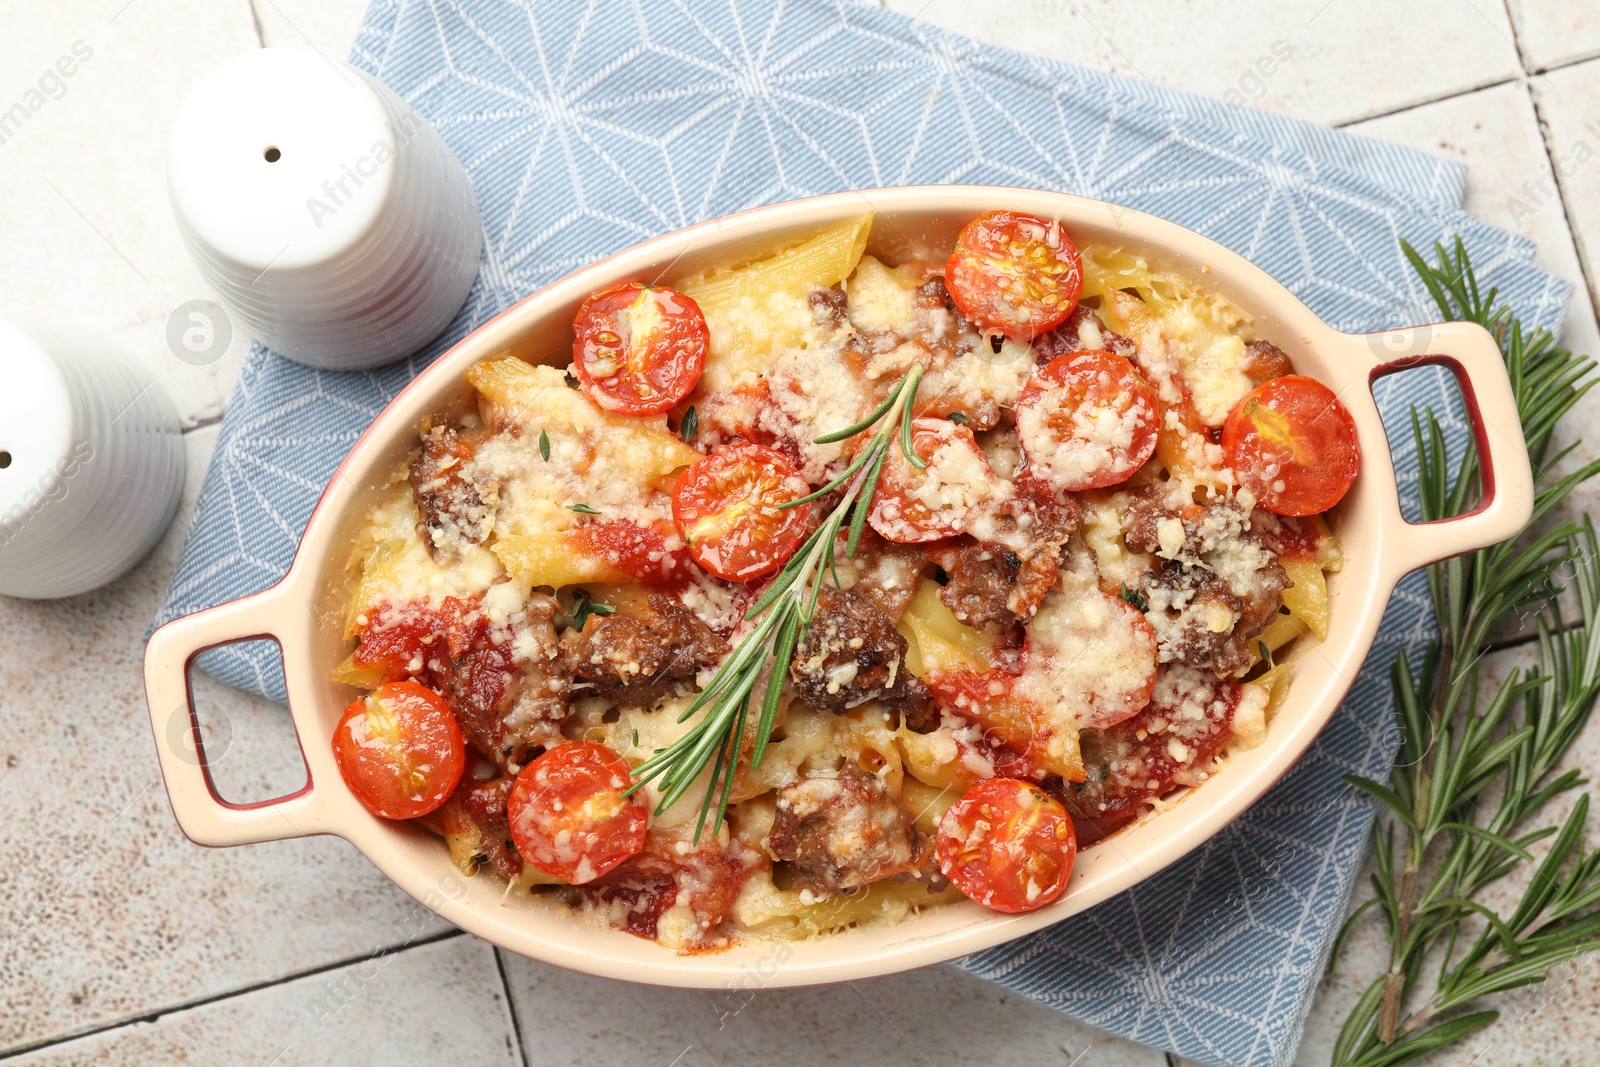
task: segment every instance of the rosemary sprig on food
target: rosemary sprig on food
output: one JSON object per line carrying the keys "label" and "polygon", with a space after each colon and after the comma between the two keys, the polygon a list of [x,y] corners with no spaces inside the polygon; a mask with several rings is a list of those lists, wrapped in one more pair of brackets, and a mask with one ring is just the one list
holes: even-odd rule
{"label": "rosemary sprig on food", "polygon": [[754,624],[677,720],[682,724],[704,709],[704,717],[673,743],[657,751],[636,769],[631,794],[654,780],[662,796],[655,813],[661,814],[679,800],[710,764],[712,768],[695,831],[696,844],[714,807],[713,834],[720,830],[733,788],[754,691],[764,672],[768,672],[749,761],[750,767],[759,767],[774,728],[787,668],[811,621],[827,569],[831,568],[836,537],[848,522],[846,554],[855,555],[889,450],[897,441],[906,459],[918,469],[927,466],[912,446],[913,403],[925,368],[919,362],[898,381],[883,402],[860,422],[814,439],[817,444],[840,442],[883,424],[839,475],[812,493],[778,506],[791,509],[842,490],[842,498],[784,565],[743,619]]}
{"label": "rosemary sprig on food", "polygon": [[[1374,896],[1353,913],[1340,941],[1365,911],[1376,908],[1390,943],[1390,966],[1368,986],[1341,1030],[1331,1061],[1341,1067],[1406,1064],[1495,1022],[1496,1010],[1470,1010],[1479,998],[1543,981],[1549,968],[1600,949],[1600,856],[1583,848],[1589,796],[1581,794],[1560,826],[1538,820],[1549,800],[1584,783],[1578,772],[1555,770],[1589,720],[1600,685],[1600,545],[1589,519],[1544,526],[1539,521],[1578,485],[1600,473],[1600,461],[1560,475],[1556,469],[1577,444],[1552,451],[1552,435],[1560,421],[1595,383],[1595,363],[1559,346],[1549,331],[1526,331],[1493,290],[1482,294],[1460,238],[1451,250],[1437,246],[1438,265],[1429,265],[1407,244],[1404,252],[1446,318],[1476,321],[1494,333],[1504,353],[1537,485],[1533,523],[1521,537],[1428,567],[1428,583],[1441,637],[1429,646],[1419,675],[1401,655],[1391,668],[1402,746],[1388,784],[1346,776],[1387,809],[1375,834]],[[1432,411],[1413,415],[1423,519],[1445,518],[1466,511],[1480,491],[1478,456],[1470,443],[1460,463],[1450,471],[1441,426]],[[1511,672],[1492,695],[1479,692],[1492,629],[1507,618],[1537,617],[1537,664]],[[1492,910],[1479,899],[1486,886],[1517,871],[1532,871],[1529,888],[1509,915]],[[1575,603],[1576,619],[1562,622],[1562,594]],[[1542,861],[1529,850],[1544,840],[1551,842]]]}

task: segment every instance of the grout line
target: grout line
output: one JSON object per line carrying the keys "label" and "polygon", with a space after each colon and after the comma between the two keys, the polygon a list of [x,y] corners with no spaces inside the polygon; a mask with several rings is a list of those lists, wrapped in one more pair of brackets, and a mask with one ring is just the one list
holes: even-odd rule
{"label": "grout line", "polygon": [[18,1058],[29,1053],[144,1024],[152,1024],[166,1016],[196,1009],[309,977],[313,977],[360,963],[465,936],[465,931],[452,928],[434,935],[413,939],[399,946],[392,946],[254,983],[161,1008],[141,1015],[124,1018],[80,1030],[43,1039],[0,1052],[0,1061]]}
{"label": "grout line", "polygon": [[1413,110],[1524,80],[1522,76],[1515,75],[1507,77],[1496,78],[1461,89],[1451,90],[1435,96],[1410,102],[1388,110],[1378,111],[1328,124],[1333,128],[1344,129],[1358,124],[1398,115]]}
{"label": "grout line", "polygon": [[247,0],[248,7],[250,12],[254,33],[260,48],[265,48],[266,44],[264,36],[264,31],[258,8],[255,0]]}
{"label": "grout line", "polygon": [[[1598,329],[1600,323],[1600,288],[1597,288],[1581,234],[1573,215],[1559,162],[1559,154],[1553,141],[1553,135],[1530,80],[1524,79],[1523,85],[1536,120],[1536,124],[1562,209],[1564,222],[1569,232],[1580,273],[1591,301],[1591,310]],[[1596,56],[1580,57],[1539,69],[1531,68],[1523,51],[1514,15],[1509,0],[1502,0],[1512,29],[1513,41],[1520,63],[1530,77],[1541,76],[1548,71],[1563,69],[1586,62]]]}
{"label": "grout line", "polygon": [[1502,7],[1506,14],[1511,35],[1511,40],[1518,59],[1519,65],[1527,75],[1532,73],[1522,46],[1519,30],[1515,14],[1511,9],[1510,0],[1502,0]]}
{"label": "grout line", "polygon": [[[1525,646],[1537,642],[1541,636],[1536,632],[1516,637],[1487,642],[1483,655],[1505,651]],[[1557,635],[1565,631],[1556,631]]]}
{"label": "grout line", "polygon": [[1541,141],[1544,146],[1564,220],[1570,235],[1581,276],[1590,296],[1592,312],[1597,326],[1600,329],[1600,290],[1597,286],[1585,244],[1574,217],[1567,188],[1559,163],[1559,155],[1553,140],[1553,133],[1543,111],[1537,94],[1533,92],[1531,85],[1525,85],[1534,112]]}
{"label": "grout line", "polygon": [[504,961],[503,950],[497,947],[491,946],[503,988],[505,992],[508,1013],[511,1019],[513,1032],[517,1045],[516,1051],[520,1063],[525,1067],[531,1067],[520,1023],[520,1019],[513,997]]}
{"label": "grout line", "polygon": [[1532,75],[1539,75],[1562,70],[1596,60],[1600,58],[1600,50],[1559,60],[1547,66],[1531,68],[1529,72]]}

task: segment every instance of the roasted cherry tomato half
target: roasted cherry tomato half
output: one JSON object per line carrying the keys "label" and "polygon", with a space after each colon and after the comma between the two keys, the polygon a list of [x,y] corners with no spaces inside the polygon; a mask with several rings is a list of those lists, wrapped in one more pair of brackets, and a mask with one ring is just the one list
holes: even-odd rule
{"label": "roasted cherry tomato half", "polygon": [[897,440],[893,440],[874,494],[868,521],[883,538],[902,543],[926,542],[960,534],[970,508],[993,494],[996,481],[988,461],[969,428],[942,418],[916,418],[912,424],[912,448],[928,465],[919,471],[905,457]]}
{"label": "roasted cherry tomato half", "polygon": [[690,577],[689,557],[672,528],[664,524],[645,526],[627,519],[601,518],[582,523],[569,533],[570,541],[587,556],[601,559],[632,579],[645,584],[668,584]]}
{"label": "roasted cherry tomato half", "polygon": [[430,813],[445,802],[458,785],[465,766],[465,742],[454,712],[440,695],[413,681],[400,681],[384,685],[346,708],[334,733],[333,749],[340,772],[349,788],[369,811],[389,819],[411,819]]}
{"label": "roasted cherry tomato half", "polygon": [[1222,443],[1225,460],[1262,508],[1280,515],[1303,516],[1325,512],[1341,500],[1358,474],[1360,455],[1353,419],[1331,390],[1311,377],[1288,375],[1267,381],[1247,395],[1231,413],[1223,426]]}
{"label": "roasted cherry tomato half", "polygon": [[1136,472],[1154,452],[1159,434],[1160,417],[1156,394],[1127,359],[1106,351],[1082,351],[1057,357],[1036,370],[1025,385],[1015,407],[1019,439],[1027,457],[1030,476],[1057,490],[1078,491],[1120,484]]}
{"label": "roasted cherry tomato half", "polygon": [[601,409],[627,415],[657,414],[673,408],[694,389],[704,370],[710,335],[703,314],[694,300],[671,289],[631,281],[595,293],[582,305],[575,321],[574,364],[584,392]]}
{"label": "roasted cherry tomato half", "polygon": [[1029,341],[1062,323],[1075,309],[1082,291],[1083,275],[1080,253],[1056,221],[1008,211],[992,211],[979,216],[963,227],[946,267],[946,286],[959,312],[984,332]]}
{"label": "roasted cherry tomato half", "polygon": [[574,884],[584,884],[605,874],[644,849],[649,814],[643,798],[623,796],[633,784],[627,762],[606,746],[592,742],[571,742],[551,748],[524,767],[512,787],[506,808],[513,843],[524,861],[546,873]]}
{"label": "roasted cherry tomato half", "polygon": [[1054,902],[1064,893],[1076,855],[1076,834],[1066,807],[1038,786],[1008,778],[992,778],[977,783],[947,810],[940,822],[936,842],[938,860],[942,873],[965,895],[986,908],[1006,913],[1028,912]]}
{"label": "roasted cherry tomato half", "polygon": [[721,447],[682,471],[672,493],[673,517],[695,561],[715,576],[742,583],[774,571],[791,557],[808,535],[811,503],[782,510],[780,505],[808,496],[811,488],[788,459],[773,449],[751,443]]}

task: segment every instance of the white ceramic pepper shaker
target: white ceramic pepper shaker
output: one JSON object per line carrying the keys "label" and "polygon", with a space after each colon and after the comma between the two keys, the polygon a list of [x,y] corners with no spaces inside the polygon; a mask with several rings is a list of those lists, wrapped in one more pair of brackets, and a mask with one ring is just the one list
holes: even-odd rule
{"label": "white ceramic pepper shaker", "polygon": [[389,88],[365,72],[306,50],[270,48],[239,55],[207,74],[192,90],[177,115],[169,147],[169,189],[178,226],[194,262],[234,317],[266,346],[293,360],[321,369],[356,370],[388,363],[411,354],[442,332],[462,306],[478,273],[483,226],[470,177],[436,131]]}
{"label": "white ceramic pepper shaker", "polygon": [[106,343],[76,329],[8,313],[0,324],[0,478],[0,594],[28,598],[54,598],[82,594],[120,577],[153,548],[171,522],[184,483],[185,453],[176,411],[164,391],[136,364]]}

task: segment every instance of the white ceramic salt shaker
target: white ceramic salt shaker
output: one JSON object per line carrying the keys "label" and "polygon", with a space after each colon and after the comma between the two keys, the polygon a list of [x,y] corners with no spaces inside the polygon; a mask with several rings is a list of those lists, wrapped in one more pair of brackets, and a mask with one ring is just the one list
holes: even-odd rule
{"label": "white ceramic salt shaker", "polygon": [[365,72],[310,51],[269,47],[237,56],[207,74],[189,93],[175,121],[169,148],[169,189],[178,226],[195,263],[235,318],[266,346],[293,360],[322,369],[353,370],[376,366],[408,356],[442,332],[462,306],[478,273],[483,226],[470,177],[436,131],[393,91]]}
{"label": "white ceramic salt shaker", "polygon": [[0,489],[0,595],[51,599],[85,593],[119,577],[150,552],[170,524],[184,483],[185,455],[177,414],[165,392],[130,359],[97,338],[72,328],[7,312],[0,325]]}

